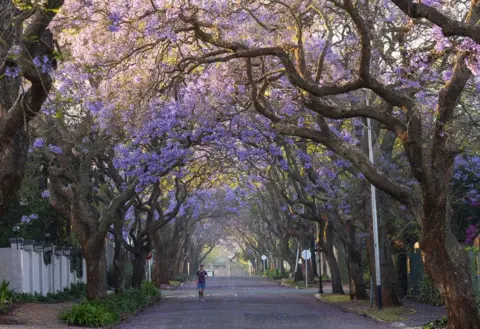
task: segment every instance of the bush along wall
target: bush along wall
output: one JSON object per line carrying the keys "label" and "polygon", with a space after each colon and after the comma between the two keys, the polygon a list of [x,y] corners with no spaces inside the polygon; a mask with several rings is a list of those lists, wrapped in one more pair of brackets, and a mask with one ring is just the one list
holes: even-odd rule
{"label": "bush along wall", "polygon": [[419,284],[418,293],[415,294],[412,289],[409,291],[408,296],[410,298],[421,303],[427,304],[435,306],[444,306],[444,301],[439,291],[435,286],[432,279],[431,279],[425,274],[422,280]]}
{"label": "bush along wall", "polygon": [[90,327],[100,327],[113,325],[118,323],[137,311],[150,305],[161,298],[161,294],[160,290],[156,288],[152,282],[143,282],[141,289],[128,289],[122,294],[112,294],[101,300],[85,301],[74,305],[60,315],[60,319],[68,325],[72,325]]}
{"label": "bush along wall", "polygon": [[0,284],[0,313],[4,314],[8,313],[11,307],[10,306],[17,303],[56,303],[81,299],[85,297],[86,293],[86,285],[82,283],[73,284],[69,287],[65,287],[64,290],[54,293],[48,293],[45,295],[38,293],[33,294],[23,293],[18,293],[9,288],[10,282],[3,280]]}

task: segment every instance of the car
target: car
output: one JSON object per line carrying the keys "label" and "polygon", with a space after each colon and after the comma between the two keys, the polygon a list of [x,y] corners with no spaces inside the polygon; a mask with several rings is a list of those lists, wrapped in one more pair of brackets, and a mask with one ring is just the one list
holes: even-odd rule
{"label": "car", "polygon": [[210,269],[207,269],[206,271],[208,276],[211,277],[215,276],[214,275],[214,271]]}

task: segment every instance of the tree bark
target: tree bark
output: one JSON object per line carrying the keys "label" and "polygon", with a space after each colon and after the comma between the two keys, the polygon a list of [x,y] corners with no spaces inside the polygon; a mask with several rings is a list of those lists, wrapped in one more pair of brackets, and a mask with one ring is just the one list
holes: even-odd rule
{"label": "tree bark", "polygon": [[343,285],[342,285],[340,272],[336,258],[334,254],[333,246],[332,244],[331,248],[327,251],[325,253],[329,267],[330,267],[331,273],[332,289],[332,293],[340,294],[344,294]]}
{"label": "tree bark", "polygon": [[[379,242],[380,264],[382,296],[382,307],[400,306],[402,304],[398,295],[398,277],[393,262],[391,252],[392,247],[382,220],[379,220],[379,226],[378,230]],[[369,221],[369,234],[367,240],[367,256],[368,254],[370,272],[374,280],[374,284],[376,287],[375,279],[376,275],[375,264],[373,236],[373,228],[372,221]],[[376,289],[374,289],[375,295],[376,293]]]}
{"label": "tree bark", "polygon": [[135,258],[133,262],[132,284],[132,287],[137,289],[141,287],[141,285],[145,278],[145,272],[146,258],[148,254],[148,250],[144,248],[142,248],[138,254],[135,254]]}
{"label": "tree bark", "polygon": [[329,266],[331,274],[332,288],[332,292],[338,294],[344,294],[343,286],[341,280],[341,276],[340,271],[337,260],[334,253],[333,234],[333,226],[328,222],[325,229],[325,234],[326,238],[321,240],[321,244]]}
{"label": "tree bark", "polygon": [[478,312],[475,297],[472,287],[470,267],[467,255],[465,251],[456,239],[451,231],[449,223],[449,217],[450,211],[447,197],[440,192],[438,195],[430,194],[424,196],[424,211],[425,217],[423,221],[424,225],[421,238],[420,245],[424,253],[424,259],[426,271],[440,291],[445,300],[449,324],[449,329],[480,329],[480,316]]}
{"label": "tree bark", "polygon": [[87,288],[87,299],[93,300],[106,297],[107,293],[106,267],[105,246],[104,240],[93,238],[87,242],[81,247],[84,251],[86,263]]}
{"label": "tree bark", "polygon": [[124,292],[125,286],[125,270],[126,254],[124,249],[122,246],[123,242],[119,242],[115,241],[115,246],[113,266],[114,275],[115,293],[120,294]]}
{"label": "tree bark", "polygon": [[353,243],[348,243],[346,244],[348,264],[350,284],[351,288],[350,294],[352,299],[361,300],[365,300],[369,299],[366,290],[366,286],[364,281],[362,265],[362,259],[360,250],[354,239],[352,239]]}
{"label": "tree bark", "polygon": [[4,153],[0,155],[0,216],[4,213],[10,203],[17,193],[21,185],[25,172],[27,160],[28,148],[28,140],[26,132],[23,130],[19,130],[8,147],[6,149]]}
{"label": "tree bark", "polygon": [[169,283],[169,278],[167,264],[165,263],[164,256],[159,253],[158,250],[155,257],[155,261],[153,273],[153,278],[152,276],[153,281],[158,288],[162,285],[168,285]]}
{"label": "tree bark", "polygon": [[114,227],[114,256],[113,265],[114,277],[115,293],[120,294],[124,292],[125,284],[125,270],[126,256],[126,252],[123,246],[123,237],[122,233],[124,222],[124,212],[118,210],[115,218]]}
{"label": "tree bark", "polygon": [[165,241],[159,231],[153,236],[154,245],[156,253],[155,254],[155,260],[153,274],[153,281],[157,287],[166,284],[168,285],[170,280],[174,279],[173,270],[174,257],[175,253],[171,251],[178,246],[173,242],[173,238],[168,240],[169,241]]}

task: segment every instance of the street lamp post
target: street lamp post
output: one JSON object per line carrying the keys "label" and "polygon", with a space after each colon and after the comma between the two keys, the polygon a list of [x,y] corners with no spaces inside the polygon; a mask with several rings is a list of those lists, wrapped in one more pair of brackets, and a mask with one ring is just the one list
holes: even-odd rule
{"label": "street lamp post", "polygon": [[319,288],[318,292],[319,294],[323,294],[322,274],[322,269],[321,253],[319,241],[320,237],[319,223],[317,221],[316,224],[317,238],[315,251],[317,252],[318,267],[319,283]]}
{"label": "street lamp post", "polygon": [[[383,309],[382,308],[382,299],[381,276],[380,270],[379,251],[378,224],[377,217],[376,194],[376,190],[374,185],[370,183],[371,187],[371,197],[372,211],[373,223],[374,245],[375,266],[376,282],[376,287],[377,305],[379,310]],[[372,164],[374,163],[373,157],[372,134],[372,129],[371,125],[370,118],[367,118],[368,132],[368,141],[369,155],[369,159]],[[367,99],[367,105],[369,105],[368,98]]]}
{"label": "street lamp post", "polygon": [[20,229],[19,225],[15,225],[13,228],[13,231],[15,235],[16,245],[18,251],[19,248],[19,243],[18,234],[20,230]]}

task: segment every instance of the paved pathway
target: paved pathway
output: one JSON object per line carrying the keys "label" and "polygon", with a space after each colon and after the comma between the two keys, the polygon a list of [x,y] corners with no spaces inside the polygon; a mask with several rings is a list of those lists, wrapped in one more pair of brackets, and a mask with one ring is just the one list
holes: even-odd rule
{"label": "paved pathway", "polygon": [[316,292],[312,289],[291,289],[263,279],[251,277],[242,277],[229,279],[225,277],[214,277],[208,279],[204,302],[199,302],[194,283],[187,284],[181,288],[174,291],[164,293],[165,300],[132,318],[118,327],[124,329],[188,329],[192,328],[219,329],[298,329],[302,328],[329,329],[381,329],[392,328],[387,324],[380,324],[366,318],[344,312],[334,307],[324,304],[311,296]]}

